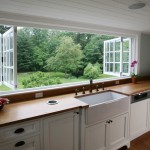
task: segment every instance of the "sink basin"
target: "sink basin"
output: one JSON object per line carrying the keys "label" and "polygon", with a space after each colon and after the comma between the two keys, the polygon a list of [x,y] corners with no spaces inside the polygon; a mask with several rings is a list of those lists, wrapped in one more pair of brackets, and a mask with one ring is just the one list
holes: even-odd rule
{"label": "sink basin", "polygon": [[84,102],[88,104],[89,104],[90,107],[94,105],[98,105],[104,103],[110,103],[116,100],[121,99],[128,96],[121,94],[115,92],[109,91],[106,92],[101,93],[85,96],[77,98],[79,99],[79,100]]}
{"label": "sink basin", "polygon": [[109,91],[105,91],[105,92],[89,95],[81,96],[83,97],[78,97],[77,99],[88,104],[89,106],[90,107],[86,109],[85,114],[85,120],[87,125],[102,121],[108,118],[124,113],[129,112],[129,107],[130,103],[129,96],[122,94],[120,94],[116,92]]}

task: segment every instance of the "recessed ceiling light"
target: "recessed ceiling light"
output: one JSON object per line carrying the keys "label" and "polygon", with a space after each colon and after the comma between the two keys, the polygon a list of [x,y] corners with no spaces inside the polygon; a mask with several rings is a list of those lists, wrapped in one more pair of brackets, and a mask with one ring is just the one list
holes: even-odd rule
{"label": "recessed ceiling light", "polygon": [[146,6],[146,4],[142,2],[138,2],[138,3],[133,4],[128,7],[130,9],[140,9]]}

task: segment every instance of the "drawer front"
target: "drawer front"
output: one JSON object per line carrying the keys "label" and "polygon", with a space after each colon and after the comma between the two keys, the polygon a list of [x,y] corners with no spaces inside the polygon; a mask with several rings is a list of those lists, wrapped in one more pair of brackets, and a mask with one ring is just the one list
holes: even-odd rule
{"label": "drawer front", "polygon": [[6,127],[1,127],[0,130],[0,142],[2,142],[14,139],[15,138],[19,138],[26,135],[31,135],[31,136],[35,133],[39,132],[40,130],[40,121],[32,121],[30,122],[26,122],[18,124],[10,125]]}
{"label": "drawer front", "polygon": [[26,137],[27,138],[22,138],[18,140],[16,140],[12,142],[5,144],[0,145],[0,149],[3,150],[38,150],[42,149],[40,147],[40,140],[39,136],[35,136],[33,137],[28,138]]}

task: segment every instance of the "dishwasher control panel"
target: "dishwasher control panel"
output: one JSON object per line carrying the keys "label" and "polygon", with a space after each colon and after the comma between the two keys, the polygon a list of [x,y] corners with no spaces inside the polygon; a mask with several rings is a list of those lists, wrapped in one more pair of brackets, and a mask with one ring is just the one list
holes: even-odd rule
{"label": "dishwasher control panel", "polygon": [[150,91],[146,91],[146,92],[139,93],[132,95],[131,102],[131,103],[135,103],[139,101],[146,100],[144,99],[150,98]]}

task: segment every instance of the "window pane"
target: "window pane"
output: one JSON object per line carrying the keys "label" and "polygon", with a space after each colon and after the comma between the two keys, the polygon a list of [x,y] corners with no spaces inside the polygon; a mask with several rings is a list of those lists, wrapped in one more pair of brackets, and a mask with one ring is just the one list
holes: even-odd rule
{"label": "window pane", "polygon": [[116,51],[120,51],[120,40],[118,43],[118,40],[115,44],[115,49]]}
{"label": "window pane", "polygon": [[10,33],[10,49],[14,48],[13,47],[13,33]]}
{"label": "window pane", "polygon": [[123,41],[123,51],[129,51],[129,41]]}
{"label": "window pane", "polygon": [[13,64],[13,53],[14,52],[10,51],[10,65],[12,68]]}
{"label": "window pane", "polygon": [[115,55],[115,62],[120,62],[120,52],[116,52]]}
{"label": "window pane", "polygon": [[115,65],[115,72],[120,72],[120,65],[121,64],[117,63]]}
{"label": "window pane", "polygon": [[113,63],[110,63],[110,72],[113,72]]}
{"label": "window pane", "polygon": [[110,53],[110,62],[114,62],[113,55],[114,57],[114,53]]}
{"label": "window pane", "polygon": [[109,50],[109,42],[106,42],[105,45],[105,51],[108,52]]}
{"label": "window pane", "polygon": [[123,73],[128,73],[129,71],[129,64],[127,63],[123,63]]}
{"label": "window pane", "polygon": [[123,52],[123,62],[129,62],[129,52]]}
{"label": "window pane", "polygon": [[113,42],[110,42],[110,51],[113,51]]}
{"label": "window pane", "polygon": [[107,62],[107,71],[105,72],[109,72],[109,64]]}
{"label": "window pane", "polygon": [[109,62],[109,53],[105,53],[105,62]]}
{"label": "window pane", "polygon": [[13,69],[10,69],[10,82],[13,86]]}

